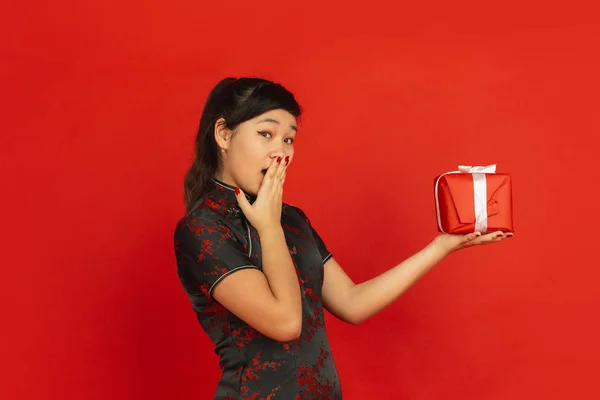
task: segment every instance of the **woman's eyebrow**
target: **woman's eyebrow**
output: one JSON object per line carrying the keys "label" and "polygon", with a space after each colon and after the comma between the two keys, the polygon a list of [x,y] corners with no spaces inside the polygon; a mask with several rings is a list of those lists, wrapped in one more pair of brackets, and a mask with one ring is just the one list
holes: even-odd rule
{"label": "woman's eyebrow", "polygon": [[[280,124],[279,121],[276,120],[272,118],[266,118],[259,121],[258,122],[259,124],[264,122],[268,122],[275,123],[279,125]],[[297,128],[296,125],[292,124],[291,123],[290,128],[296,132],[297,132]]]}

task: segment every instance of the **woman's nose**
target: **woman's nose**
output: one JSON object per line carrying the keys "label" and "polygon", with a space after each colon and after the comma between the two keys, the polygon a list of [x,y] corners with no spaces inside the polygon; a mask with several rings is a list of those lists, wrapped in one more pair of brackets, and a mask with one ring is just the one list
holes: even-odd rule
{"label": "woman's nose", "polygon": [[277,146],[277,148],[272,149],[272,151],[270,153],[270,157],[273,158],[281,157],[284,158],[287,154],[284,147],[282,146]]}
{"label": "woman's nose", "polygon": [[281,159],[285,159],[286,156],[289,156],[290,160],[294,153],[293,148],[292,148],[284,143],[281,143],[277,144],[273,143],[273,147],[270,150],[269,154],[271,159],[276,159],[281,156]]}
{"label": "woman's nose", "polygon": [[274,159],[278,158],[279,157],[284,158],[287,154],[286,155],[285,151],[276,151],[271,153],[271,158]]}

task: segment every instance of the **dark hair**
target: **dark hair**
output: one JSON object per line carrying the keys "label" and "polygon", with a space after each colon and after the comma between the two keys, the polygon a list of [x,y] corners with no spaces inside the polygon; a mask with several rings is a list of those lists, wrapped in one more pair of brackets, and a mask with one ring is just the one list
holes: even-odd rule
{"label": "dark hair", "polygon": [[184,183],[184,199],[187,213],[191,210],[205,192],[208,184],[217,171],[220,160],[220,153],[214,135],[215,123],[222,117],[225,121],[225,126],[233,131],[239,124],[275,109],[282,109],[287,111],[295,117],[301,116],[301,108],[292,93],[279,84],[265,79],[257,78],[224,78],[210,92],[206,101],[200,121],[195,143],[195,156],[192,164],[185,176]]}

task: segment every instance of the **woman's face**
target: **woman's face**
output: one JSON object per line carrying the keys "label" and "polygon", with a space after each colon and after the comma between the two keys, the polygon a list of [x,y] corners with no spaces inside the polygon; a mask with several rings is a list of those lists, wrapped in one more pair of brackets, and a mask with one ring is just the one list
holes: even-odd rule
{"label": "woman's face", "polygon": [[256,195],[261,185],[266,170],[276,158],[289,156],[291,163],[294,153],[294,141],[297,130],[297,125],[295,117],[287,111],[279,109],[267,112],[243,123],[238,126],[233,136],[231,131],[219,126],[215,130],[215,138],[220,148],[225,150],[220,152],[223,160],[222,167],[215,176],[223,182],[240,188],[245,192],[252,195]]}

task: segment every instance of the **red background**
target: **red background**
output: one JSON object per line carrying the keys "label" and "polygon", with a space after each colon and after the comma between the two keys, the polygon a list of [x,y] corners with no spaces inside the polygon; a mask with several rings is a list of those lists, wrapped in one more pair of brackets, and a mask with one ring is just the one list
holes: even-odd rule
{"label": "red background", "polygon": [[465,4],[449,2],[396,5],[371,2],[332,6],[325,2],[238,2],[160,1],[50,2],[33,0],[5,5],[0,19],[2,104],[0,153],[2,238],[0,293],[2,307],[0,393],[2,399],[120,399],[211,398],[220,371],[211,344],[198,324],[177,279],[172,244],[173,225],[182,214],[182,177],[190,162],[194,137],[204,99],[212,86],[225,75],[259,75],[281,81],[295,93],[306,110],[298,139],[296,159],[287,179],[286,201],[303,207],[338,260],[353,279],[360,282],[384,271],[425,246],[436,234],[432,187],[433,177],[460,164],[481,165],[497,163],[499,171],[513,174],[515,237],[496,245],[465,250],[443,261],[384,312],[360,326],[349,326],[327,315],[328,328],[346,399],[541,399],[596,398],[600,327],[597,240],[598,210],[592,192],[599,179],[597,157],[600,29],[595,9],[573,1],[551,9],[548,2]]}

